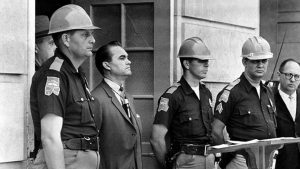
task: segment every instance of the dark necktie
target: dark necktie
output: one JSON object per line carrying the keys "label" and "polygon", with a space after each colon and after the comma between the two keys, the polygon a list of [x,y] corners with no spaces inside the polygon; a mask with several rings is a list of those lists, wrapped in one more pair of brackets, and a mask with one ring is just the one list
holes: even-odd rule
{"label": "dark necktie", "polygon": [[126,97],[125,92],[123,87],[121,86],[119,90],[120,91],[120,95],[123,109],[124,109],[129,118],[131,118],[129,107],[129,102],[127,98]]}

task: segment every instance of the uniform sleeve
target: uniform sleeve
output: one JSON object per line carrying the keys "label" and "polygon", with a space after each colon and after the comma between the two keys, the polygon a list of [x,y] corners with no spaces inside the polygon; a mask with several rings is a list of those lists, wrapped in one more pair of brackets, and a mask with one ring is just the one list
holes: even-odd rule
{"label": "uniform sleeve", "polygon": [[176,110],[177,105],[178,105],[176,100],[175,100],[173,95],[168,93],[164,93],[160,98],[158,102],[158,106],[156,116],[155,114],[154,124],[161,124],[165,126],[167,127],[165,128],[169,128],[171,122],[174,114]]}
{"label": "uniform sleeve", "polygon": [[226,125],[227,125],[228,120],[231,115],[232,114],[234,110],[233,105],[234,105],[233,94],[228,90],[224,89],[217,95],[216,102],[214,110],[214,116],[215,118],[220,120],[221,121]]}
{"label": "uniform sleeve", "polygon": [[65,86],[65,80],[62,75],[58,72],[53,70],[49,70],[44,73],[40,78],[37,83],[37,87],[36,92],[37,92],[38,110],[40,115],[40,119],[41,119],[47,114],[51,113],[59,116],[64,117],[66,101],[65,102],[67,89]]}

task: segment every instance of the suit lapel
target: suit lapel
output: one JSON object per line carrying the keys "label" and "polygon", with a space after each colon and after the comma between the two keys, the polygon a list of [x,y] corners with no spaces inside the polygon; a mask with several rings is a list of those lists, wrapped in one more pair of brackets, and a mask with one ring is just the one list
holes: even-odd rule
{"label": "suit lapel", "polygon": [[295,119],[299,118],[300,112],[300,90],[299,89],[295,92],[297,92],[296,108],[296,118]]}
{"label": "suit lapel", "polygon": [[280,94],[278,89],[276,89],[276,93],[275,96],[276,94],[279,102],[280,103],[276,106],[281,105],[285,108],[282,108],[285,110],[281,113],[285,113],[291,121],[294,121],[287,107],[287,106],[283,100]]}
{"label": "suit lapel", "polygon": [[132,124],[125,111],[121,105],[119,101],[115,95],[115,94],[112,90],[110,86],[104,81],[103,82],[103,89],[105,90],[109,97],[111,97],[113,105],[115,106],[127,121],[131,124]]}
{"label": "suit lapel", "polygon": [[[138,118],[133,105],[133,100],[131,97],[129,100],[131,114],[132,114],[133,123],[135,123],[134,125],[136,126],[138,131],[136,132],[139,132],[141,135],[141,123],[139,118]],[[127,92],[126,95],[128,95]]]}

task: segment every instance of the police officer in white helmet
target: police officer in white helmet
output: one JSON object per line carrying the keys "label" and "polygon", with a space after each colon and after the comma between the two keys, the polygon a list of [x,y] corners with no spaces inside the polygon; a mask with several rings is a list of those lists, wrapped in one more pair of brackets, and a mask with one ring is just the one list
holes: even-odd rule
{"label": "police officer in white helmet", "polygon": [[100,29],[93,25],[87,13],[79,6],[70,4],[63,6],[55,11],[50,20],[49,32],[52,36],[57,47],[54,56],[46,61],[33,77],[30,92],[30,103],[35,132],[36,136],[42,143],[39,148],[40,148],[32,167],[36,169],[98,169],[100,161],[98,139],[98,128],[95,123],[94,116],[95,112],[99,109],[99,103],[90,93],[86,79],[80,67],[81,64],[88,58],[92,56],[92,51],[95,40],[93,36],[93,29]]}
{"label": "police officer in white helmet", "polygon": [[[212,129],[211,124],[213,119],[212,108],[212,96],[210,91],[201,80],[207,76],[209,61],[213,59],[208,48],[202,40],[198,37],[193,37],[185,40],[181,45],[178,56],[180,60],[183,70],[183,74],[182,78],[163,93],[159,100],[159,104],[155,118],[150,142],[152,146],[157,159],[160,164],[168,169],[188,169],[214,169],[214,154],[206,154],[206,147],[212,143],[211,131]],[[165,137],[169,135],[170,141],[170,147],[167,147]]]}
{"label": "police officer in white helmet", "polygon": [[[225,125],[231,140],[242,141],[247,141],[255,139],[267,139],[276,137],[276,131],[275,129],[276,125],[274,99],[269,88],[261,81],[267,71],[268,61],[273,55],[270,50],[270,45],[265,39],[259,36],[254,36],[247,39],[242,48],[242,62],[245,68],[244,71],[240,77],[225,87],[217,96],[214,114],[215,119],[213,123],[213,130],[212,132],[215,144],[221,144],[225,142],[223,134],[223,130]],[[247,155],[242,151],[238,151],[230,154],[222,154],[222,159],[220,163],[220,168],[233,169],[247,169],[246,161],[244,156]]]}

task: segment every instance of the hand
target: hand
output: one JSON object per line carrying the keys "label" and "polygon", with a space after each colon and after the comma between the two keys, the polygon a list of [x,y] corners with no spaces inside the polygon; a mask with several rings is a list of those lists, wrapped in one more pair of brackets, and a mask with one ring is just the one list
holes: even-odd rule
{"label": "hand", "polygon": [[184,154],[186,153],[182,153],[177,157],[176,162],[176,167],[179,167],[183,165],[193,161],[195,158],[195,156],[194,155]]}

